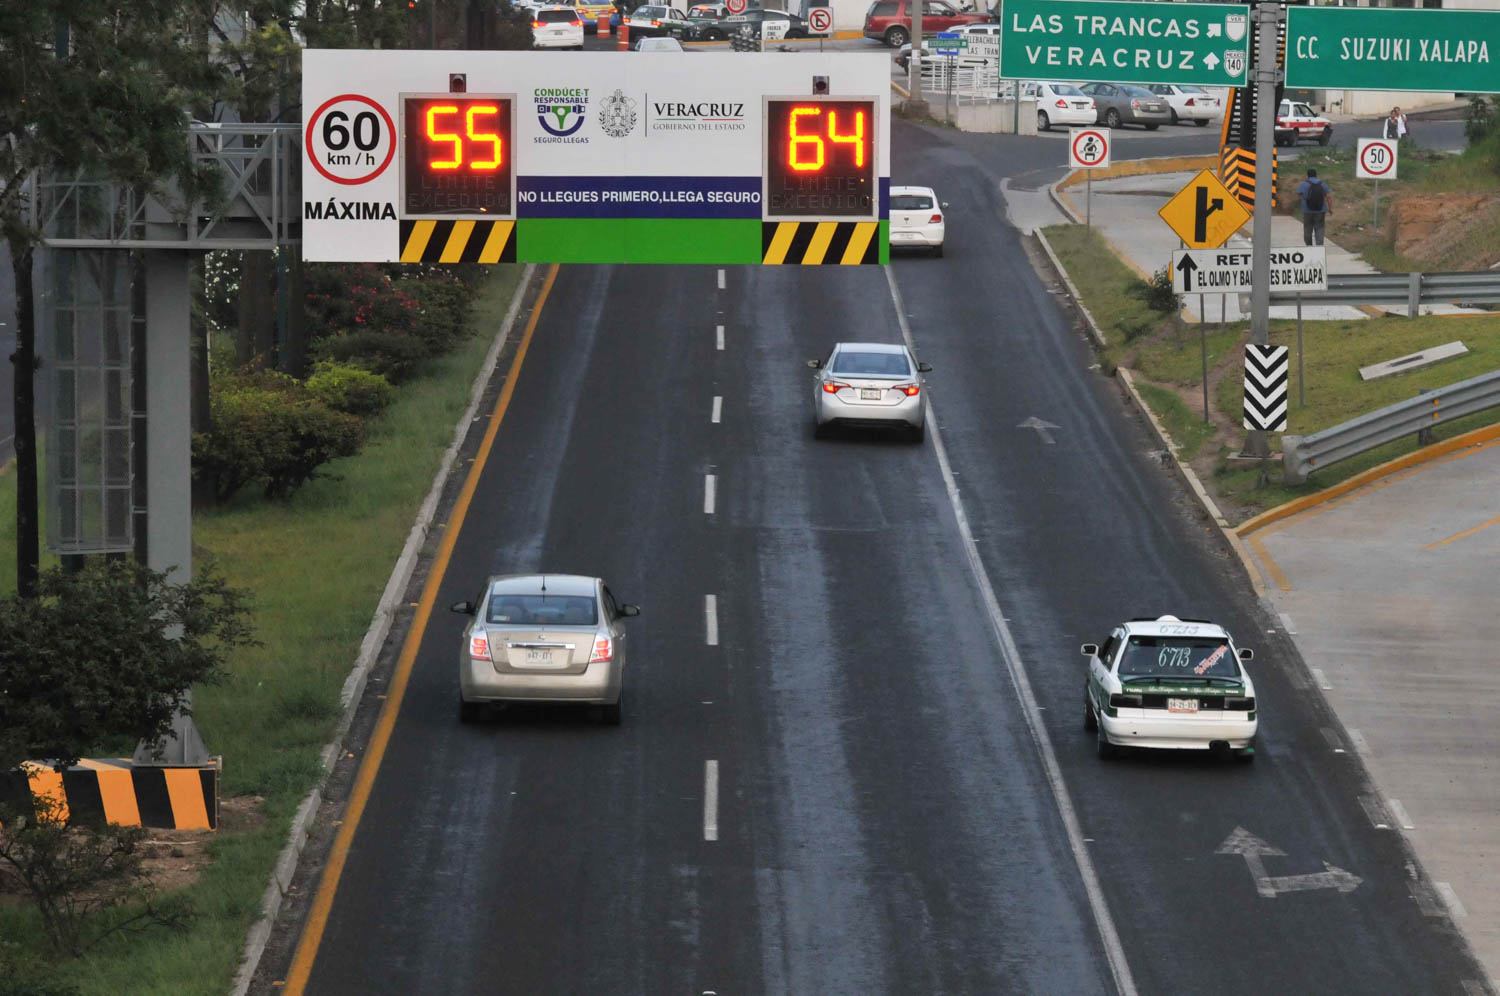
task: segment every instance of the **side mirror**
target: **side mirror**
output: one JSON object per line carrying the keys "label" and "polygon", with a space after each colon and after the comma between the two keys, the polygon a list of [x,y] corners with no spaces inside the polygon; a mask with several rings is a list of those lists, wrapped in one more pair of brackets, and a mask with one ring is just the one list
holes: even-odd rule
{"label": "side mirror", "polygon": [[1238,658],[1242,661],[1249,661],[1254,659],[1254,651],[1250,648],[1238,648]]}
{"label": "side mirror", "polygon": [[807,367],[814,369],[821,369],[822,365],[822,361],[817,359],[811,359],[807,361]]}
{"label": "side mirror", "polygon": [[1081,644],[1080,650],[1081,654],[1086,657],[1093,657],[1098,655],[1099,649],[1098,645],[1090,643]]}
{"label": "side mirror", "polygon": [[619,615],[623,617],[634,617],[640,615],[640,608],[636,605],[627,603],[619,605]]}
{"label": "side mirror", "polygon": [[929,363],[923,362],[918,362],[917,367],[918,371],[922,373],[931,372],[933,368]]}
{"label": "side mirror", "polygon": [[469,615],[473,614],[475,610],[474,604],[468,601],[458,601],[450,604],[450,611],[457,613]]}

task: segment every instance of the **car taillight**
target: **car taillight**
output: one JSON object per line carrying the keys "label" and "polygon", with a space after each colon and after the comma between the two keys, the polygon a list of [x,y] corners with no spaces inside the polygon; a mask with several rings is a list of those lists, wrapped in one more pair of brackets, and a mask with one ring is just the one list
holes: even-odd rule
{"label": "car taillight", "polygon": [[1255,697],[1227,697],[1224,701],[1224,709],[1230,711],[1253,711],[1255,708]]}
{"label": "car taillight", "polygon": [[1066,109],[1067,105],[1066,101],[1062,98],[1058,98],[1055,104],[1056,107]]}
{"label": "car taillight", "polygon": [[589,663],[612,662],[612,639],[605,637],[599,637],[595,641]]}
{"label": "car taillight", "polygon": [[826,393],[834,394],[850,386],[846,384],[832,381],[826,381],[822,383],[822,390]]}
{"label": "car taillight", "polygon": [[1131,99],[1131,106],[1133,110],[1139,110],[1140,105],[1140,101],[1137,99]]}
{"label": "car taillight", "polygon": [[652,19],[651,23],[653,27],[659,27],[661,22],[656,19]]}
{"label": "car taillight", "polygon": [[578,27],[582,27],[582,21],[577,19],[570,22],[570,26]]}
{"label": "car taillight", "polygon": [[472,659],[491,661],[490,652],[486,633],[481,632],[471,635],[469,652]]}
{"label": "car taillight", "polygon": [[1110,696],[1109,704],[1113,708],[1141,708],[1143,704],[1141,695],[1115,693]]}
{"label": "car taillight", "polygon": [[929,223],[932,224],[941,223],[943,220],[943,216],[939,213],[935,213],[929,218]]}
{"label": "car taillight", "polygon": [[1194,98],[1188,98],[1185,102],[1185,106],[1195,106]]}
{"label": "car taillight", "polygon": [[920,391],[920,386],[915,383],[896,385],[895,389],[900,391],[909,397],[918,395]]}
{"label": "car taillight", "polygon": [[535,30],[543,27],[543,22],[538,20],[533,22],[532,26]]}

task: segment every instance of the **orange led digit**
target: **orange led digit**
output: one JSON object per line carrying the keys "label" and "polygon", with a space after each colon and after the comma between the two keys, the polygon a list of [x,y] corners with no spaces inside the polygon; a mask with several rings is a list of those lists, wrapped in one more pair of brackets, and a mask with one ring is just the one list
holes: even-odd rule
{"label": "orange led digit", "polygon": [[878,219],[880,192],[876,143],[882,118],[877,117],[878,99],[867,97],[771,97],[765,98],[763,218],[767,220],[822,219]]}
{"label": "orange led digit", "polygon": [[458,114],[458,108],[453,105],[436,105],[428,108],[426,114],[426,137],[433,142],[452,142],[452,160],[430,159],[428,165],[435,169],[457,169],[462,163],[462,139],[455,133],[437,131],[437,115]]}
{"label": "orange led digit", "polygon": [[469,107],[465,116],[466,136],[471,142],[488,144],[488,160],[472,159],[469,166],[476,171],[487,171],[499,168],[503,161],[503,139],[492,131],[476,131],[476,118],[483,116],[492,118],[498,115],[499,107],[493,104],[483,104]]}
{"label": "orange led digit", "polygon": [[[798,117],[823,114],[821,107],[798,107],[792,109],[788,135],[788,161],[792,169],[798,171],[817,171],[823,169],[825,160],[823,140],[818,136],[801,134],[798,130]],[[812,144],[814,151],[814,159],[810,163],[799,159],[798,146]]]}
{"label": "orange led digit", "polygon": [[835,143],[852,145],[854,154],[854,166],[863,167],[865,162],[865,145],[864,141],[865,123],[865,116],[863,111],[854,111],[854,132],[849,135],[839,135],[837,129],[837,112],[831,109],[828,113],[828,136]]}

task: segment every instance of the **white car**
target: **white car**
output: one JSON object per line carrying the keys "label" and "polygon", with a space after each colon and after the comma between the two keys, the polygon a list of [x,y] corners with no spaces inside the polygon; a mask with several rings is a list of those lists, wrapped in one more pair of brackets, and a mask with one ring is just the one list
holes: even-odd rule
{"label": "white car", "polygon": [[1080,651],[1090,661],[1085,693],[1085,728],[1095,732],[1100,757],[1112,757],[1120,746],[1225,751],[1247,761],[1253,759],[1258,723],[1254,684],[1242,664],[1254,657],[1250,648],[1236,649],[1228,632],[1214,623],[1165,615],[1154,619],[1136,618],[1116,627],[1103,645],[1083,644]]}
{"label": "white car", "polygon": [[842,342],[835,344],[826,360],[811,359],[806,363],[815,370],[813,394],[815,438],[824,438],[831,427],[838,425],[860,428],[879,428],[904,430],[913,442],[920,443],[924,440],[927,409],[924,375],[932,369],[926,362],[919,363],[904,345],[866,342]]}
{"label": "white car", "polygon": [[532,9],[532,23],[533,47],[540,49],[582,49],[584,33],[582,19],[574,7],[559,5],[550,5]]}
{"label": "white car", "polygon": [[1094,99],[1080,90],[1075,84],[1061,82],[1029,81],[1022,84],[1022,98],[1034,98],[1037,103],[1036,118],[1038,131],[1048,131],[1054,125],[1093,125],[1097,119],[1097,111]]}
{"label": "white car", "polygon": [[1223,113],[1224,105],[1221,98],[1203,87],[1189,85],[1167,84],[1156,84],[1147,87],[1154,93],[1166,99],[1170,109],[1172,124],[1189,121],[1198,126],[1205,126]]}
{"label": "white car", "polygon": [[944,254],[945,221],[943,212],[948,205],[938,201],[934,189],[922,186],[895,186],[890,189],[890,245],[892,249],[925,249],[940,257]]}
{"label": "white car", "polygon": [[1279,106],[1274,131],[1274,140],[1277,145],[1294,145],[1303,140],[1315,140],[1321,145],[1329,145],[1333,131],[1333,125],[1330,120],[1316,113],[1305,103],[1294,101],[1282,101]]}
{"label": "white car", "polygon": [[679,10],[670,6],[650,5],[643,5],[631,13],[627,22],[632,39],[645,36],[679,36],[690,26],[686,16]]}
{"label": "white car", "polygon": [[635,43],[633,47],[639,52],[670,52],[681,53],[685,52],[683,45],[676,37],[645,37]]}

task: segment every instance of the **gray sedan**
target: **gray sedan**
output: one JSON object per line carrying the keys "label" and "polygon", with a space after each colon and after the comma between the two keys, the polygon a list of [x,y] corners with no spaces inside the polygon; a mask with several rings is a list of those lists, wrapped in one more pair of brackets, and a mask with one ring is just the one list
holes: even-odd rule
{"label": "gray sedan", "polygon": [[835,344],[826,360],[808,360],[808,366],[816,370],[813,393],[815,436],[822,439],[833,425],[906,430],[916,443],[924,440],[927,403],[923,373],[931,371],[930,365],[917,362],[905,346],[881,343],[848,342]]}
{"label": "gray sedan", "polygon": [[1156,130],[1160,125],[1171,121],[1171,111],[1167,101],[1144,87],[1129,84],[1103,83],[1086,83],[1080,87],[1083,92],[1094,98],[1099,122],[1111,128],[1119,128],[1126,123],[1143,125],[1147,130]]}
{"label": "gray sedan", "polygon": [[459,654],[460,720],[472,722],[486,703],[521,702],[560,702],[603,706],[603,721],[614,726],[621,722],[627,640],[623,620],[640,614],[637,606],[618,603],[602,579],[573,575],[502,575],[490,577],[475,600],[452,603],[451,611],[474,616],[464,632]]}

